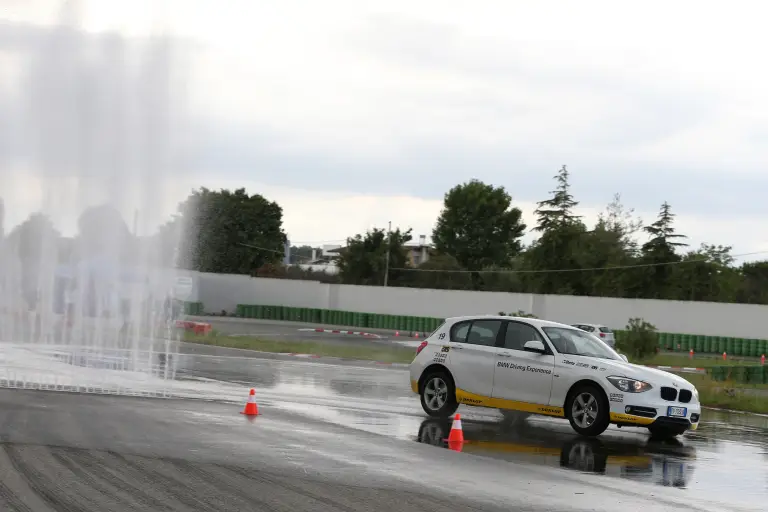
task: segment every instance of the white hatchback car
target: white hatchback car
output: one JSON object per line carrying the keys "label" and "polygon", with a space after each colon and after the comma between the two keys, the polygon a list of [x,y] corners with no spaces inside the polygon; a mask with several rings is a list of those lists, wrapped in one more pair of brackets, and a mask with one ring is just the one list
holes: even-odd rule
{"label": "white hatchback car", "polygon": [[568,325],[538,319],[484,315],[449,318],[420,345],[410,368],[412,392],[419,394],[424,411],[432,417],[449,417],[462,404],[533,414],[567,418],[575,432],[588,436],[599,436],[609,425],[646,427],[656,436],[676,436],[698,426],[701,411],[696,388],[682,377],[662,371],[628,363],[625,358],[590,334]]}

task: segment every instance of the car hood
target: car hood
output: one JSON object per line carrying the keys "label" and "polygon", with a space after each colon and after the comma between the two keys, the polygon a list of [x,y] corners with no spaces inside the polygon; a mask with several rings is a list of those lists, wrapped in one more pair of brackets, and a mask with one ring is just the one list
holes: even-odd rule
{"label": "car hood", "polygon": [[632,378],[659,384],[673,383],[689,388],[693,387],[691,383],[679,376],[662,370],[634,364],[622,361],[610,360],[601,360],[599,365],[606,368],[606,373],[616,376]]}

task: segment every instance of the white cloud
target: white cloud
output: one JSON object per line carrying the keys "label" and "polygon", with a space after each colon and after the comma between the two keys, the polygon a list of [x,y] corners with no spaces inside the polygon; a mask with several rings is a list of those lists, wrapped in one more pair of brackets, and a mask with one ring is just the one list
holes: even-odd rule
{"label": "white cloud", "polygon": [[[670,201],[694,247],[703,241],[733,245],[737,253],[768,248],[768,232],[758,223],[768,213],[765,141],[768,136],[768,99],[763,90],[768,72],[761,64],[768,35],[761,27],[767,8],[761,3],[742,2],[725,10],[720,2],[645,2],[642,8],[619,2],[522,2],[394,1],[386,3],[359,0],[291,3],[135,0],[131,2],[82,0],[80,27],[92,34],[113,30],[130,38],[170,31],[191,54],[183,89],[175,85],[174,93],[188,98],[186,120],[173,125],[177,138],[192,137],[194,150],[165,141],[192,170],[184,174],[158,165],[143,175],[126,170],[96,178],[79,169],[69,181],[54,181],[27,160],[0,164],[0,191],[11,219],[42,205],[56,212],[63,224],[72,224],[74,205],[107,199],[119,205],[129,218],[134,207],[146,212],[147,226],[171,211],[193,185],[245,186],[278,201],[285,209],[286,231],[297,241],[341,239],[375,225],[413,226],[415,234],[430,233],[446,189],[474,177],[507,187],[531,224],[534,204],[552,188],[551,175],[565,162],[572,171],[574,191],[590,218],[618,191],[650,221],[662,200]],[[117,132],[104,115],[91,118],[98,142],[130,141],[118,153],[140,163],[151,151],[135,141],[148,138],[130,119],[152,111],[143,100],[159,98],[132,90],[142,75],[122,92],[123,134]],[[62,13],[52,2],[16,2],[0,15],[1,20],[50,28]],[[94,95],[114,93],[120,68],[108,59],[93,67],[74,70],[104,77],[90,84]],[[14,97],[23,99],[42,92],[25,88],[23,60],[0,45],[0,63],[18,76]],[[50,141],[60,134],[66,148],[87,139],[57,127],[45,135]],[[87,166],[91,174],[116,156],[105,149]],[[69,190],[66,201],[52,202],[46,192]],[[82,54],[92,56],[103,40],[87,42]],[[52,72],[43,83],[57,86],[60,77]],[[40,134],[31,129],[22,135],[29,140]],[[75,97],[64,95],[64,103],[76,104]],[[163,73],[155,66],[152,79]]]}

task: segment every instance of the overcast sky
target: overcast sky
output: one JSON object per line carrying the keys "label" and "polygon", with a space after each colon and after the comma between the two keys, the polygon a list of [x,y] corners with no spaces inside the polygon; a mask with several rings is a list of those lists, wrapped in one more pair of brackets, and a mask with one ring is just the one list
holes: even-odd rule
{"label": "overcast sky", "polygon": [[412,227],[415,235],[430,233],[448,188],[473,178],[506,187],[532,226],[534,205],[553,188],[552,176],[565,163],[571,171],[573,191],[588,222],[619,192],[625,204],[650,223],[665,199],[678,215],[678,227],[695,247],[702,242],[732,244],[735,254],[768,250],[768,200],[768,100],[764,54],[768,38],[762,24],[768,9],[757,2],[649,2],[388,1],[310,1],[96,0],[69,3],[37,0],[0,0],[0,194],[6,205],[6,231],[36,209],[50,212],[65,233],[74,229],[75,218],[84,205],[107,201],[122,209],[130,226],[134,209],[140,209],[139,231],[150,232],[193,187],[241,187],[282,204],[286,231],[294,243],[333,243],[374,226]]}

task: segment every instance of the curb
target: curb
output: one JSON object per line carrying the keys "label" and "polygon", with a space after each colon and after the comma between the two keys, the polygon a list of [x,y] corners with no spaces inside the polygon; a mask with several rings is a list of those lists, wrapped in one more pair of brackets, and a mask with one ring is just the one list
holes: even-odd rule
{"label": "curb", "polygon": [[336,334],[352,335],[356,335],[365,337],[378,338],[382,338],[382,336],[377,334],[359,331],[337,330],[333,329],[313,328],[303,328],[297,330],[300,332],[318,332]]}

